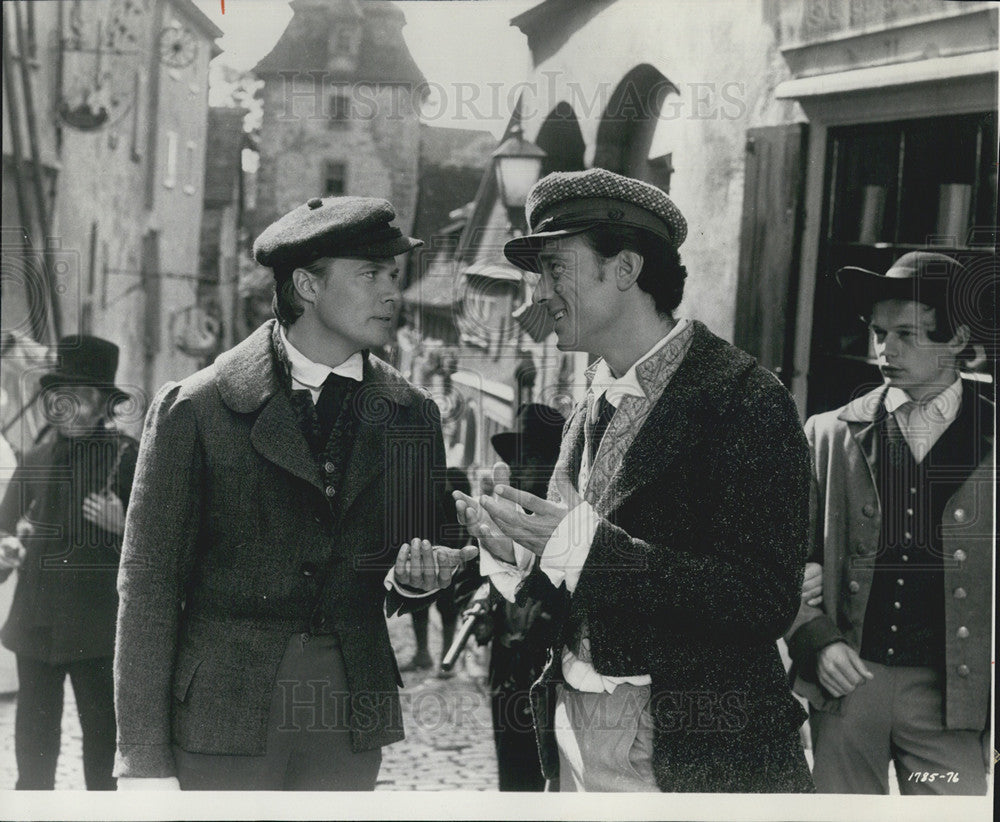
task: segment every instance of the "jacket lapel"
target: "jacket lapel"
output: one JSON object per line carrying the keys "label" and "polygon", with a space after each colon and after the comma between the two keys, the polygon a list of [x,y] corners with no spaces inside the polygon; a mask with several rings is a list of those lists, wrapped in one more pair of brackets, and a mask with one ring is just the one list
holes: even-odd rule
{"label": "jacket lapel", "polygon": [[259,414],[251,431],[251,442],[261,456],[288,472],[310,483],[322,491],[323,485],[317,461],[311,452],[286,394],[282,391],[276,391],[266,403]]}
{"label": "jacket lapel", "polygon": [[[865,463],[874,489],[878,487],[878,478],[879,462],[878,458],[879,444],[878,428],[881,417],[884,413],[884,400],[887,386],[880,386],[848,404],[838,417],[848,423],[848,428],[861,456]],[[855,466],[851,466],[852,472]]]}
{"label": "jacket lapel", "polygon": [[[395,370],[366,352],[364,359],[363,383],[355,394],[353,400],[357,421],[354,441],[345,471],[340,496],[340,511],[343,516],[362,490],[381,474],[389,470],[388,433],[391,422],[400,424],[400,436],[409,438],[435,434],[430,420],[423,420],[409,428],[400,418],[405,413],[402,409],[413,404],[416,392]],[[433,442],[427,441],[427,460],[433,459]],[[393,462],[403,459],[404,454],[392,454]]]}
{"label": "jacket lapel", "polygon": [[365,421],[358,423],[355,438],[345,472],[341,492],[340,510],[342,514],[346,512],[364,487],[381,473],[385,473],[388,467],[386,456],[386,432],[384,424]]}
{"label": "jacket lapel", "polygon": [[262,325],[241,343],[218,357],[215,364],[220,394],[224,403],[233,411],[240,414],[251,414],[259,411],[251,429],[250,442],[260,455],[277,466],[323,490],[323,485],[318,466],[299,425],[297,418],[277,373],[278,365],[272,343],[275,321],[271,320]]}
{"label": "jacket lapel", "polygon": [[[578,404],[572,415],[560,444],[560,451],[553,474],[562,471],[567,475],[574,488],[579,492],[579,478],[585,441],[585,432],[588,409],[592,398],[588,394],[588,399]],[[549,496],[551,499],[555,483],[553,478],[549,486]]]}
{"label": "jacket lapel", "polygon": [[741,375],[754,366],[755,360],[714,335],[700,322],[695,321],[691,341],[680,364],[649,412],[596,506],[599,513],[606,516],[616,509],[640,487],[654,481],[668,471],[675,460],[711,434],[712,426]]}

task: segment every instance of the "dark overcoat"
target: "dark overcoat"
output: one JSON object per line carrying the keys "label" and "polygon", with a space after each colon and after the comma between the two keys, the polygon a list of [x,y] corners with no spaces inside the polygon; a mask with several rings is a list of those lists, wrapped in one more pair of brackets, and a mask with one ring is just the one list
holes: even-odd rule
{"label": "dark overcoat", "polygon": [[[139,444],[132,438],[112,428],[69,439],[56,435],[29,451],[14,473],[0,508],[0,533],[15,533],[17,522],[26,516],[35,532],[22,540],[26,550],[9,615],[2,631],[3,645],[17,654],[55,665],[86,659],[112,657],[118,600],[115,584],[122,537],[85,520],[82,515],[83,499],[91,493],[113,492],[128,507]],[[0,581],[11,573],[0,571]]]}
{"label": "dark overcoat", "polygon": [[[517,594],[562,598],[563,625],[552,648],[552,661],[532,692],[541,761],[548,777],[557,775],[558,759],[552,723],[553,685],[560,678],[559,661],[574,622],[586,618],[594,668],[605,676],[650,675],[654,773],[660,790],[706,792],[792,792],[813,790],[797,732],[806,715],[790,692],[776,643],[796,615],[808,547],[809,457],[794,404],[781,383],[748,355],[721,340],[696,321],[689,350],[632,441],[596,509],[601,520],[574,593],[569,598],[563,585],[557,591],[537,567]],[[556,471],[564,470],[576,485],[583,451],[587,404],[579,405],[567,423]]]}
{"label": "dark overcoat", "polygon": [[173,775],[172,743],[201,754],[254,755],[264,754],[269,706],[281,658],[290,634],[309,631],[317,619],[340,639],[349,686],[352,748],[360,752],[403,738],[397,685],[401,684],[383,613],[400,603],[387,603],[384,578],[402,542],[413,537],[433,538],[443,516],[444,446],[435,402],[375,356],[365,356],[363,384],[354,397],[357,430],[335,506],[329,502],[323,464],[311,452],[280,377],[272,341],[271,320],[209,368],[160,390],[150,409],[143,433],[118,582],[120,598],[115,673],[119,736],[116,775],[136,778]]}

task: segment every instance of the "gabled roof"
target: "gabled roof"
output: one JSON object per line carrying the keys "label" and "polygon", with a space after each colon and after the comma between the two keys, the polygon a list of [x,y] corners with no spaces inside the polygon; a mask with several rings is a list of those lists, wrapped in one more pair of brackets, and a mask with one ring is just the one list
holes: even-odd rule
{"label": "gabled roof", "polygon": [[351,4],[353,8],[360,8],[362,16],[362,35],[354,70],[333,70],[329,68],[331,32],[346,19],[354,16],[343,14],[346,6],[339,0],[328,0],[328,3],[296,4],[292,19],[271,51],[254,68],[254,73],[261,78],[276,74],[322,72],[325,78],[334,82],[358,82],[376,84],[401,84],[419,87],[426,85],[426,80],[414,60],[402,36],[406,16],[387,0],[368,0],[360,4]]}

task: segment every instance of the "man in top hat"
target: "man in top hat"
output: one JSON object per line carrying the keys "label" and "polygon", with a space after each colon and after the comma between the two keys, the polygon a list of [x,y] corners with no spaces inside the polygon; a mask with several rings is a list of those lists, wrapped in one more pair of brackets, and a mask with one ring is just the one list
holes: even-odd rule
{"label": "man in top hat", "polygon": [[388,202],[372,197],[313,198],[270,225],[254,242],[255,259],[275,272],[274,320],[267,322],[208,368],[162,389],[152,403],[143,434],[119,577],[120,606],[115,665],[119,788],[372,790],[381,763],[381,747],[403,738],[398,687],[401,683],[382,611],[395,612],[411,597],[444,586],[471,552],[434,546],[447,499],[440,492],[445,462],[439,412],[429,397],[368,351],[390,341],[401,297],[396,257],[421,244],[392,225],[394,211]]}
{"label": "man in top hat", "polygon": [[114,385],[119,353],[115,344],[93,336],[70,336],[58,342],[58,367],[41,377],[45,412],[54,434],[28,452],[16,470],[0,506],[0,582],[18,569],[18,580],[11,611],[2,633],[2,643],[16,654],[19,685],[15,726],[15,750],[18,769],[17,789],[53,789],[59,752],[64,680],[69,674],[82,727],[84,776],[89,790],[114,790],[113,766],[116,732],[113,699],[112,663],[118,599],[115,586],[124,522],[135,470],[138,442],[117,430],[112,421],[115,407],[126,395]]}
{"label": "man in top hat", "polygon": [[596,169],[545,176],[529,193],[526,207],[530,233],[505,245],[507,259],[535,276],[534,300],[552,314],[560,350],[582,350],[600,357],[588,371],[589,390],[568,421],[547,500],[497,482],[494,495],[462,500],[463,514],[480,535],[482,568],[505,595],[553,600],[560,616],[551,663],[532,694],[542,763],[547,776],[559,775],[560,790],[633,791],[808,791],[812,786],[797,731],[806,715],[789,692],[776,643],[796,614],[808,543],[808,454],[794,406],[783,386],[751,357],[719,339],[699,322],[674,317],[687,275],[677,252],[688,230],[682,214],[662,191],[643,182]]}
{"label": "man in top hat", "polygon": [[804,603],[788,638],[796,690],[810,700],[815,784],[822,792],[888,794],[890,760],[903,794],[985,794],[989,760],[993,553],[993,405],[960,377],[959,366],[969,353],[973,331],[985,327],[972,308],[987,282],[952,258],[935,252],[906,253],[883,275],[857,268],[841,268],[836,277],[856,312],[867,322],[883,384],[838,409],[809,418],[805,431],[813,454],[815,495],[814,560],[822,564],[821,606]]}
{"label": "man in top hat", "polygon": [[[497,756],[499,790],[504,791],[543,791],[547,785],[539,761],[529,701],[529,690],[544,668],[552,638],[553,616],[541,600],[527,597],[519,605],[498,596],[492,611],[491,631],[476,636],[481,643],[492,639],[488,674],[490,686],[494,737]],[[557,459],[565,418],[557,409],[544,404],[528,403],[517,409],[513,430],[491,436],[492,446],[510,472],[508,478],[501,467],[499,479],[514,488],[544,497]],[[494,489],[493,477],[485,477],[481,490],[489,495]]]}

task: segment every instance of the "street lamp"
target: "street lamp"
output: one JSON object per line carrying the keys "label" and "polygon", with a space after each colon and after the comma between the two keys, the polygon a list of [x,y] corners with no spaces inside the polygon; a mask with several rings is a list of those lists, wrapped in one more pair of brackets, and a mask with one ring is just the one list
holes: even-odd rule
{"label": "street lamp", "polygon": [[492,154],[500,197],[508,213],[509,227],[511,234],[517,233],[522,234],[527,228],[524,216],[524,209],[528,192],[540,177],[542,164],[546,154],[541,148],[525,139],[520,124],[514,124],[511,129],[510,134]]}

